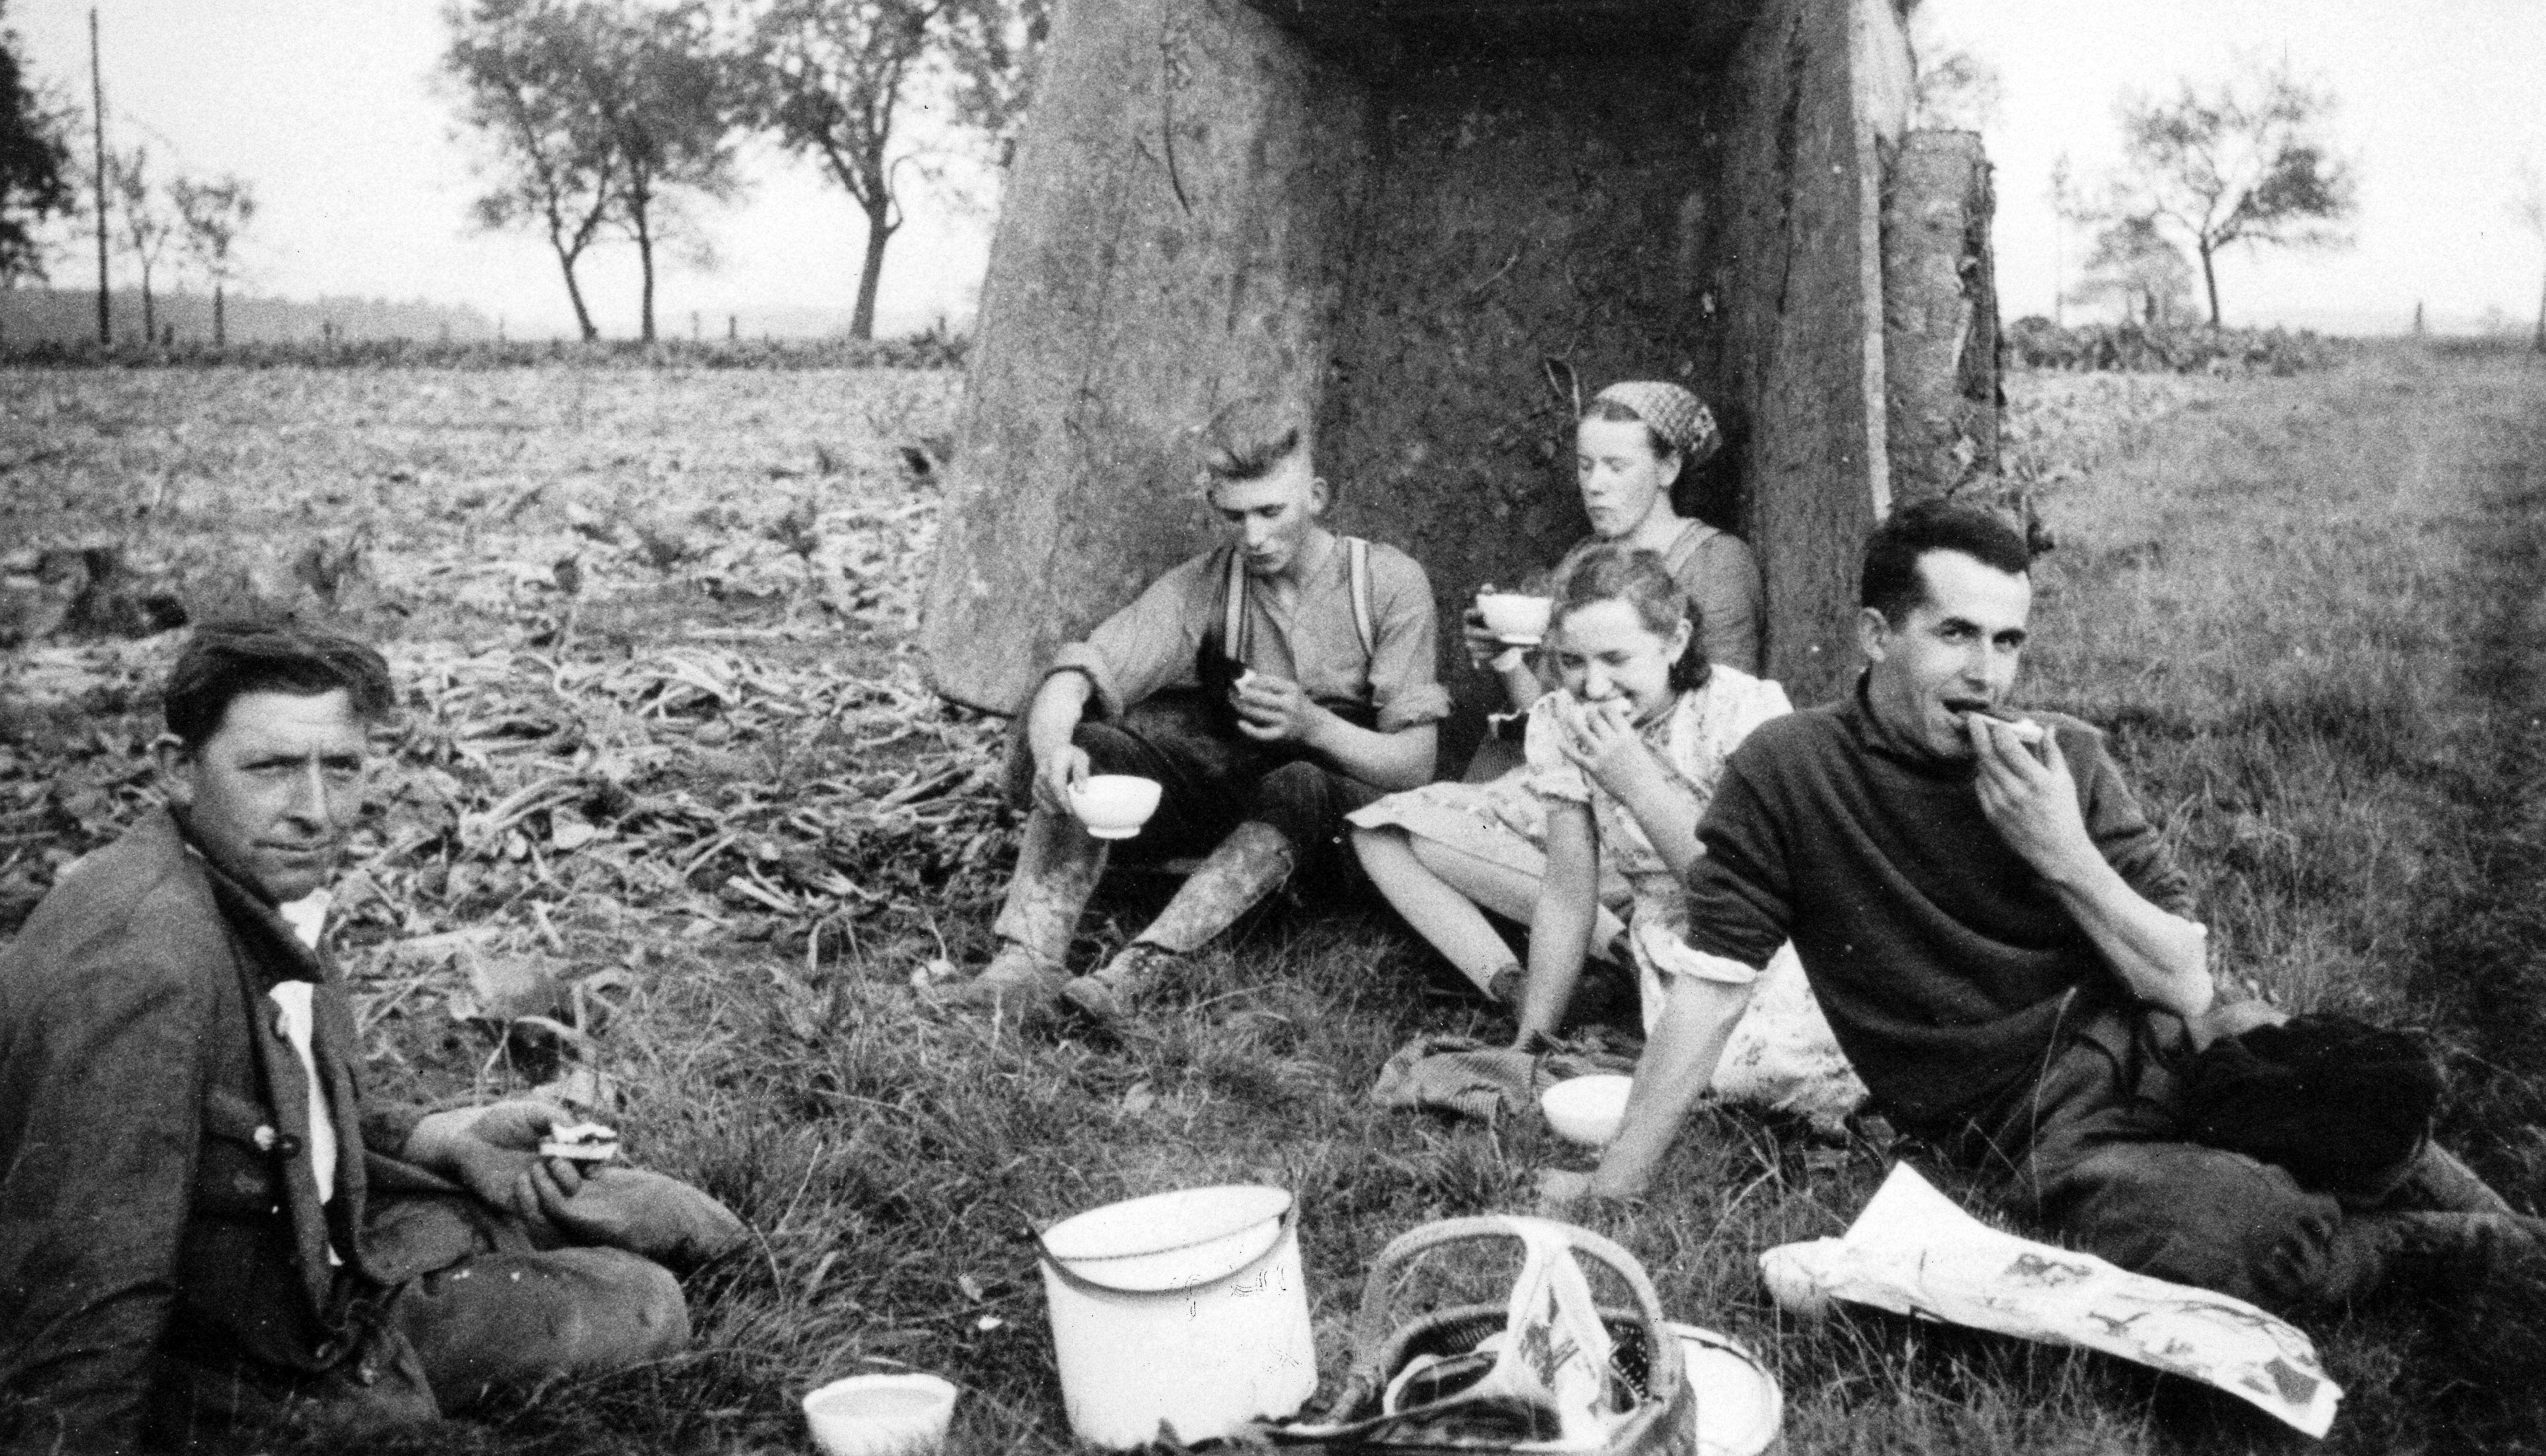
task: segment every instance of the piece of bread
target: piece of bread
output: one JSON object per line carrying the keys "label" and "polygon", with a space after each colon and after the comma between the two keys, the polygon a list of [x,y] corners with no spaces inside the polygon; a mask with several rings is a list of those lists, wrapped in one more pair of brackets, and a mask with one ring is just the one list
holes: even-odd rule
{"label": "piece of bread", "polygon": [[597,1123],[581,1122],[552,1126],[549,1136],[541,1145],[540,1156],[581,1162],[602,1162],[616,1159],[619,1150],[619,1137],[615,1130]]}
{"label": "piece of bread", "polygon": [[2005,728],[2019,742],[2028,746],[2037,746],[2044,740],[2047,730],[2038,723],[2016,717],[2005,710],[1985,710],[1979,715]]}

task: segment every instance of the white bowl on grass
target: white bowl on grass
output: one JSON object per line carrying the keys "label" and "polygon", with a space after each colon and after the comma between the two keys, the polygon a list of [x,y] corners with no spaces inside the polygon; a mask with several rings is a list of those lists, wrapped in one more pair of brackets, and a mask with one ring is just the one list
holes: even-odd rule
{"label": "white bowl on grass", "polygon": [[803,1403],[815,1446],[827,1456],[933,1456],[942,1449],[958,1394],[956,1386],[935,1375],[913,1373],[857,1376],[834,1382],[805,1396]]}
{"label": "white bowl on grass", "polygon": [[1634,1079],[1630,1075],[1606,1073],[1571,1078],[1549,1087],[1541,1096],[1541,1108],[1552,1129],[1568,1141],[1586,1147],[1605,1147],[1618,1135]]}
{"label": "white bowl on grass", "polygon": [[1158,781],[1130,775],[1094,775],[1070,790],[1070,807],[1073,814],[1094,837],[1111,839],[1135,837],[1159,805],[1162,789]]}

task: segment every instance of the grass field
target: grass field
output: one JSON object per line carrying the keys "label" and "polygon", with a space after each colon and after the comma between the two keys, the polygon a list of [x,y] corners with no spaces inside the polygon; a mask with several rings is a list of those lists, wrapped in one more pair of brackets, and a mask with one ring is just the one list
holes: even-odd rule
{"label": "grass field", "polygon": [[[954,1443],[967,1453],[1067,1449],[1029,1231],[1116,1196],[1225,1179],[1276,1182],[1297,1192],[1322,1361],[1338,1367],[1361,1270],[1386,1240],[1431,1217],[1523,1207],[1535,1168],[1588,1163],[1539,1128],[1456,1126],[1372,1108],[1365,1093],[1386,1055],[1415,1033],[1501,1029],[1415,947],[1369,911],[1274,913],[1233,949],[1212,953],[1149,1032],[1104,1046],[918,1014],[905,984],[932,961],[977,958],[1011,847],[984,774],[992,728],[931,705],[907,655],[913,583],[937,501],[893,448],[944,433],[955,393],[950,375],[539,371],[0,373],[8,531],[37,545],[112,539],[146,572],[332,603],[389,635],[412,699],[346,901],[346,954],[382,1084],[426,1097],[511,1091],[580,1070],[639,1157],[724,1196],[759,1234],[750,1253],[692,1281],[698,1349],[660,1368],[540,1395],[419,1439],[414,1449],[537,1452],[803,1450],[794,1397],[828,1376],[909,1364],[966,1386]],[[2444,360],[2399,352],[2289,380],[2019,377],[2010,431],[2062,546],[2045,563],[2026,700],[2098,722],[2197,881],[2225,970],[2296,1007],[2339,1007],[2427,1027],[2458,1077],[2449,1134],[2525,1208],[2546,1197],[2546,929],[2533,893],[2546,860],[2535,651],[2546,529],[2546,370],[2511,355]],[[1737,1333],[1771,1358],[1789,1396],[1788,1452],[2274,1451],[2307,1446],[2227,1403],[2105,1360],[1866,1317],[1797,1327],[1768,1305],[1752,1260],[1768,1244],[1840,1231],[1885,1171],[1882,1149],[1725,1113],[1692,1130],[1651,1204],[1594,1215],[1647,1263],[1675,1316]],[[112,834],[144,798],[145,681],[169,642],[58,644],[0,656],[0,902],[15,918],[62,860]],[[2344,1453],[2546,1449],[2535,1394],[2474,1391],[2440,1362],[2428,1321],[2386,1312],[2316,1328],[2348,1400],[2326,1448]],[[524,968],[583,987],[584,1041],[507,1050],[467,1004]],[[1155,892],[1134,885],[1089,926],[1085,955],[1112,945]]]}

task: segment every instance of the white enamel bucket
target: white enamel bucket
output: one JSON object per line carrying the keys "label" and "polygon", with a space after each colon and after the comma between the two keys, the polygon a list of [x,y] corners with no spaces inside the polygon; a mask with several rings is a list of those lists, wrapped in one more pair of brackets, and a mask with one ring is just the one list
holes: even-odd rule
{"label": "white enamel bucket", "polygon": [[1286,1189],[1231,1185],[1174,1191],[1108,1205],[1060,1222],[1042,1235],[1042,1267],[1067,1418],[1075,1435],[1091,1445],[1125,1450],[1157,1440],[1162,1424],[1185,1445],[1230,1434],[1253,1419],[1293,1415],[1316,1389],[1316,1363],[1299,1250],[1294,1200]]}

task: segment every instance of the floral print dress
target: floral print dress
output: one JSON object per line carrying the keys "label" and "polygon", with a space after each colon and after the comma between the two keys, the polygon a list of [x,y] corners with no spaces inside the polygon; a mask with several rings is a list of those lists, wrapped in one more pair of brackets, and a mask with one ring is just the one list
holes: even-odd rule
{"label": "floral print dress", "polygon": [[[1545,697],[1533,708],[1527,729],[1525,783],[1542,802],[1587,805],[1591,814],[1605,871],[1614,867],[1631,889],[1629,925],[1647,1034],[1656,1025],[1672,978],[1706,975],[1705,964],[1686,944],[1689,911],[1686,888],[1655,849],[1634,814],[1564,756],[1556,711],[1562,692]],[[1785,946],[1758,975],[1748,1007],[1733,1032],[1711,1085],[1720,1097],[1799,1113],[1825,1126],[1834,1124],[1866,1097],[1864,1086],[1847,1065],[1791,946]],[[1781,686],[1718,665],[1702,688],[1682,693],[1672,708],[1640,729],[1645,745],[1702,812],[1713,798],[1727,758],[1757,725],[1792,711]]]}

